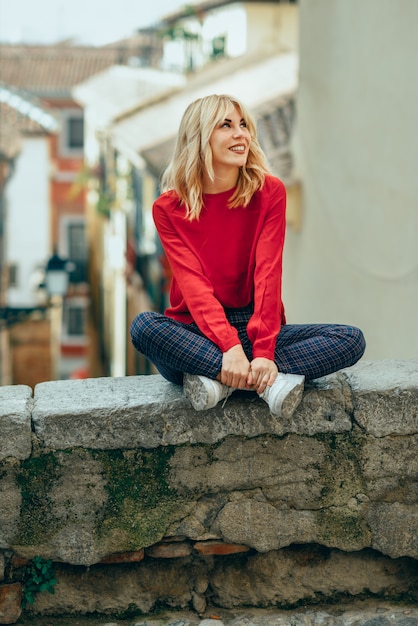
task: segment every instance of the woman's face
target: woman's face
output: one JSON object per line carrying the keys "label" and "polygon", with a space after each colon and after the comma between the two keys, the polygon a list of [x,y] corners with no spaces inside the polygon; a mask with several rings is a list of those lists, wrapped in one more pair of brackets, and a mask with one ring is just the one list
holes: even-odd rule
{"label": "woman's face", "polygon": [[212,152],[212,162],[214,170],[221,168],[230,167],[238,168],[244,166],[247,161],[249,148],[251,141],[250,133],[246,126],[246,122],[242,117],[241,112],[234,106],[227,114],[224,120],[222,120],[212,132],[209,142]]}

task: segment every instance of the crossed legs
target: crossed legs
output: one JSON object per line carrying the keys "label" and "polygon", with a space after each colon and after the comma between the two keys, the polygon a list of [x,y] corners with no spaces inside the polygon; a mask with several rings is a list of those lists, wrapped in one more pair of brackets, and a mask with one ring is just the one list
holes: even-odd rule
{"label": "crossed legs", "polygon": [[[195,324],[183,324],[161,314],[153,312],[145,312],[137,316],[133,321],[131,327],[131,338],[136,349],[147,357],[167,380],[179,385],[183,385],[183,374],[198,374],[215,380],[222,368],[222,353],[218,347],[201,333]],[[362,332],[357,327],[335,324],[286,324],[281,329],[276,344],[275,359],[279,372],[303,375],[306,380],[318,378],[354,364],[361,358],[365,349],[365,342]],[[240,339],[248,359],[252,361],[252,348],[246,333],[246,328],[251,311],[247,310],[235,311],[230,322],[237,328]]]}

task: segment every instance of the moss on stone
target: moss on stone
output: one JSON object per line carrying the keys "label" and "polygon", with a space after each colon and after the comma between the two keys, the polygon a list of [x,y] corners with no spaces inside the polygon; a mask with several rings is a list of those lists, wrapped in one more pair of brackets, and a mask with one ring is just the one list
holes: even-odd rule
{"label": "moss on stone", "polygon": [[134,450],[115,450],[96,452],[92,452],[93,457],[100,460],[106,476],[109,494],[109,505],[118,513],[121,505],[127,496],[146,503],[148,508],[152,508],[164,498],[172,497],[173,491],[168,483],[169,462],[174,453],[174,447],[162,447],[151,450],[138,449]]}
{"label": "moss on stone", "polygon": [[53,452],[46,454],[32,457],[21,462],[20,466],[16,473],[16,479],[21,491],[22,500],[19,529],[17,535],[16,542],[21,545],[28,545],[41,544],[45,542],[45,537],[51,527],[55,528],[58,522],[54,517],[52,504],[49,497],[52,484],[60,477],[60,464]]}
{"label": "moss on stone", "polygon": [[365,481],[362,469],[362,452],[365,441],[364,435],[351,433],[338,434],[321,434],[314,436],[323,443],[326,451],[324,460],[318,468],[320,482],[323,486],[322,491],[322,506],[345,505],[350,498],[354,497],[359,493],[366,493]]}
{"label": "moss on stone", "polygon": [[[317,526],[326,545],[345,547],[345,549],[356,549],[370,543],[370,530],[366,521],[362,516],[360,504],[356,508],[356,495],[366,493],[367,489],[362,469],[362,453],[366,438],[360,433],[351,432],[340,434],[320,434],[315,436],[326,446],[326,451],[324,461],[318,468],[322,488],[321,509],[317,513]],[[354,508],[348,508],[347,503],[352,499]]]}
{"label": "moss on stone", "polygon": [[346,508],[332,507],[318,511],[318,526],[322,539],[326,545],[337,546],[346,550],[353,550],[360,549],[370,544],[370,530],[366,522],[360,513],[350,511]]}
{"label": "moss on stone", "polygon": [[[177,492],[170,487],[168,480],[171,458],[175,451],[174,447],[162,447],[152,450],[115,450],[99,451],[85,450],[84,452],[100,463],[105,478],[105,488],[108,494],[107,502],[97,517],[93,530],[99,543],[109,544],[113,550],[136,550],[154,543],[162,538],[173,519],[181,517],[185,502],[185,497],[179,498]],[[60,478],[63,470],[59,460],[59,453],[53,452],[33,457],[22,462],[16,472],[16,479],[21,490],[22,500],[19,530],[15,542],[22,546],[43,545],[66,524],[65,520],[54,515],[54,505],[49,496],[55,484]],[[72,455],[73,451],[67,450],[66,454]]]}
{"label": "moss on stone", "polygon": [[103,542],[111,538],[113,546],[118,535],[123,550],[138,549],[147,546],[161,539],[171,522],[177,511],[180,516],[184,502],[168,484],[169,462],[175,451],[175,447],[161,447],[153,450],[103,451],[92,453],[95,458],[101,462],[105,478],[108,501],[103,512],[103,517],[97,529],[99,540]]}
{"label": "moss on stone", "polygon": [[6,475],[7,477],[7,470],[4,463],[2,462],[0,462],[0,482]]}

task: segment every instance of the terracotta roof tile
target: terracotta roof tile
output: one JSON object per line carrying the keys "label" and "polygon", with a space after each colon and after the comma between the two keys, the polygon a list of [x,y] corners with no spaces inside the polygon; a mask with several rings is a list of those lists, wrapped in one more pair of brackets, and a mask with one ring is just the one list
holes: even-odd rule
{"label": "terracotta roof tile", "polygon": [[118,63],[123,55],[120,49],[107,47],[98,48],[94,47],[66,46],[34,46],[0,45],[0,81],[24,89],[44,98],[59,98],[70,96],[72,87],[92,75],[102,71],[110,66]]}

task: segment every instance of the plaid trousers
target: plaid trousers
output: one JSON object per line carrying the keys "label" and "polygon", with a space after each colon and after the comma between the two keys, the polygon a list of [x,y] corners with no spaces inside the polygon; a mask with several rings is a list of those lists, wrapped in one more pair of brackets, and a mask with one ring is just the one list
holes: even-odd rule
{"label": "plaid trousers", "polygon": [[[138,315],[131,324],[130,332],[133,346],[153,363],[164,378],[176,384],[183,385],[183,373],[203,375],[215,379],[220,372],[222,365],[222,352],[214,343],[204,336],[195,323],[184,324],[157,312],[145,312]],[[354,364],[360,359],[365,350],[365,341],[362,331],[356,327],[337,324],[287,324],[282,326],[277,339],[274,359],[279,371],[283,373],[303,374],[307,380],[318,378]],[[251,306],[243,309],[225,310],[230,324],[236,328],[245,353],[250,363],[252,359],[252,346],[246,331],[247,324],[252,314]]]}

